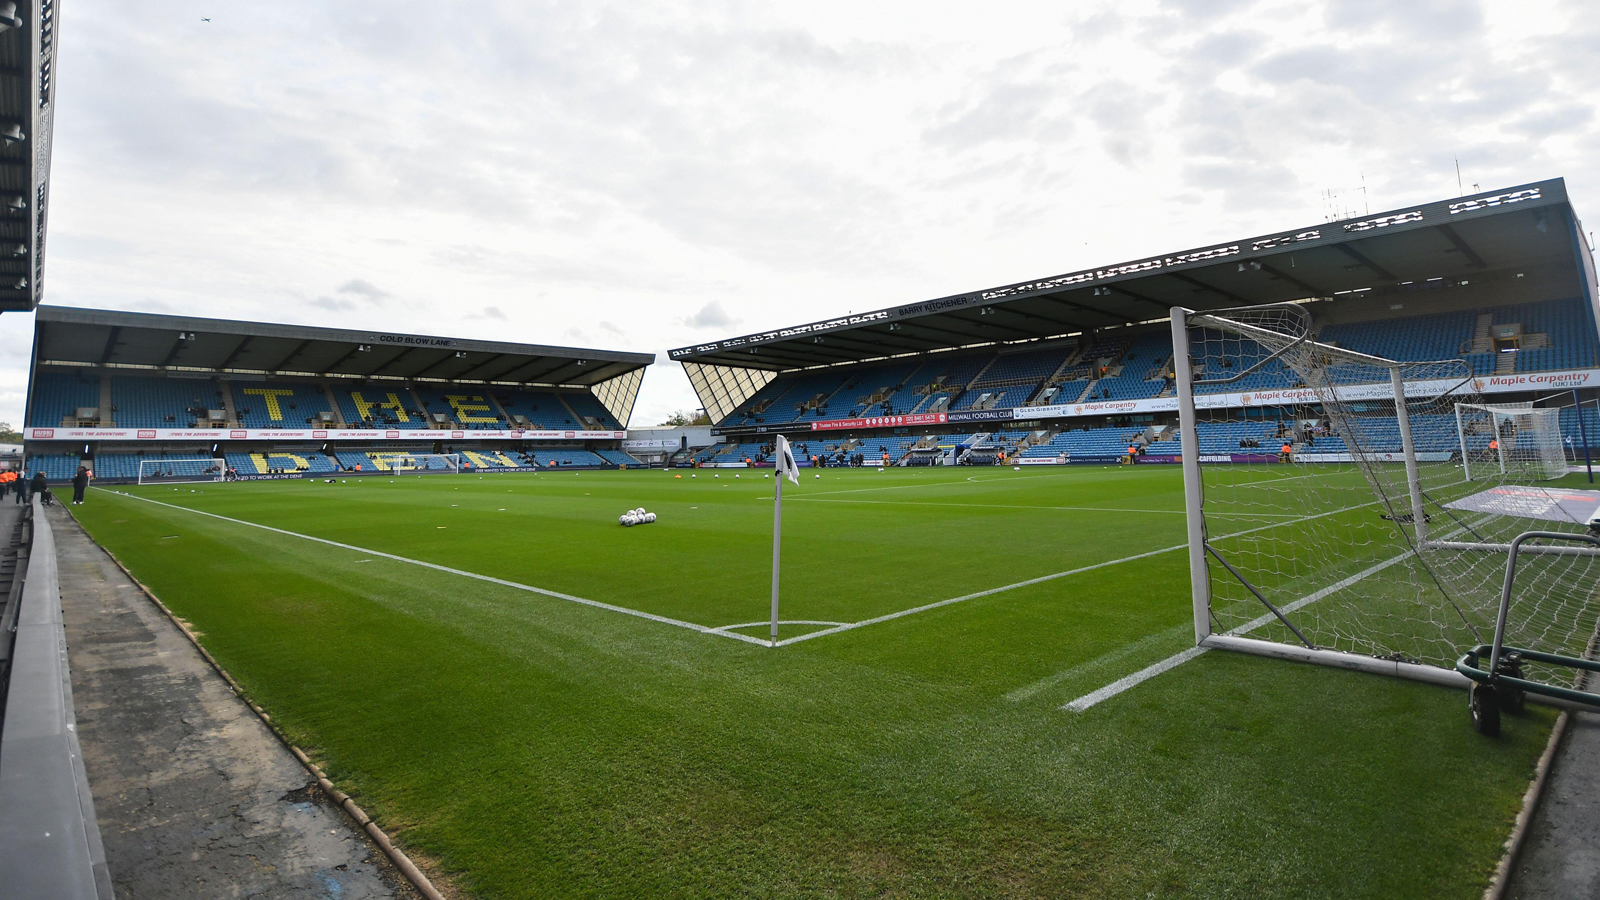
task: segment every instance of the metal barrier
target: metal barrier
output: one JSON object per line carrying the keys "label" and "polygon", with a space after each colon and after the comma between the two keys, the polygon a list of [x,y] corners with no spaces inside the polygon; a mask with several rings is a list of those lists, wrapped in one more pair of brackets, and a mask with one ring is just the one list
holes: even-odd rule
{"label": "metal barrier", "polygon": [[77,736],[53,534],[36,496],[32,502],[32,536],[13,648],[11,675],[0,734],[0,879],[5,895],[41,900],[111,900],[113,893]]}

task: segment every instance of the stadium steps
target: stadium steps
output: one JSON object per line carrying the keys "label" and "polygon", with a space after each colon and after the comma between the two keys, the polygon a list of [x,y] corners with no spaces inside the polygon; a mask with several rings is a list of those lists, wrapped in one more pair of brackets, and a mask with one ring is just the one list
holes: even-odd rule
{"label": "stadium steps", "polygon": [[221,376],[218,380],[222,401],[222,407],[225,413],[227,426],[231,428],[240,427],[239,419],[236,405],[234,401],[231,379]]}
{"label": "stadium steps", "polygon": [[1099,382],[1101,380],[1096,378],[1089,380],[1082,392],[1071,402],[1076,403],[1083,403]]}
{"label": "stadium steps", "polygon": [[564,394],[557,392],[552,393],[558,400],[571,417],[572,421],[578,424],[579,428],[586,428],[584,417],[580,416],[568,401]]}
{"label": "stadium steps", "polygon": [[510,414],[502,404],[498,396],[491,390],[485,390],[485,396],[490,403],[492,408],[505,424],[504,427],[511,427],[512,419]]}
{"label": "stadium steps", "polygon": [[1471,353],[1487,353],[1492,352],[1493,348],[1491,333],[1491,329],[1494,317],[1492,313],[1485,313],[1477,316],[1473,337],[1469,346],[1464,352]]}
{"label": "stadium steps", "polygon": [[415,405],[416,410],[422,411],[425,429],[438,429],[432,417],[433,411],[424,403],[420,394],[411,383],[407,383],[404,388],[406,396],[410,398]]}
{"label": "stadium steps", "polygon": [[323,390],[327,398],[329,408],[333,414],[337,425],[342,428],[349,427],[333,389],[329,383],[324,382],[322,385]]}
{"label": "stadium steps", "polygon": [[103,374],[99,378],[99,419],[103,427],[116,427],[113,421],[110,378]]}
{"label": "stadium steps", "polygon": [[1495,370],[1495,374],[1500,375],[1513,374],[1516,370],[1516,362],[1519,351],[1513,351],[1500,352],[1496,357]]}

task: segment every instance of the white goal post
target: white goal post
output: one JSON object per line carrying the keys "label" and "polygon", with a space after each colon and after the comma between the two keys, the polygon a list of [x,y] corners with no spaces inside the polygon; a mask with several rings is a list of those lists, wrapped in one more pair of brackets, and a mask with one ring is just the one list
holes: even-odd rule
{"label": "white goal post", "polygon": [[223,480],[227,466],[225,459],[198,456],[178,458],[157,457],[139,459],[137,478],[139,484],[193,482],[214,482]]}
{"label": "white goal post", "polygon": [[1457,403],[1455,409],[1456,425],[1464,478],[1483,480],[1495,480],[1515,474],[1537,479],[1552,480],[1567,475],[1568,468],[1559,421],[1560,410],[1555,408],[1534,408],[1531,403],[1507,404]]}
{"label": "white goal post", "polygon": [[[1483,644],[1494,634],[1511,542],[1526,531],[1586,535],[1600,494],[1553,488],[1548,482],[1567,473],[1557,410],[1483,402],[1476,377],[1462,358],[1413,363],[1360,353],[1315,340],[1309,312],[1297,303],[1201,312],[1174,307],[1171,317],[1195,636],[1200,645],[1467,687],[1469,681],[1452,667],[1465,648]],[[1506,630],[1508,644],[1552,654],[1582,655],[1600,620],[1600,550],[1566,544],[1522,546]]]}

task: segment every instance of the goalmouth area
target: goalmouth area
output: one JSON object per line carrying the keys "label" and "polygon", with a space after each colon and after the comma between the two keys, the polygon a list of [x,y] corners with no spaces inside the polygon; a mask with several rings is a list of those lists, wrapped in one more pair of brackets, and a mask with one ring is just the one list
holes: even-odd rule
{"label": "goalmouth area", "polygon": [[[782,642],[771,648],[764,638],[773,484],[760,470],[587,471],[99,488],[72,514],[180,617],[285,732],[406,847],[470,893],[483,896],[1482,896],[1555,716],[1532,706],[1492,742],[1470,733],[1460,690],[1193,648],[1181,473],[1175,465],[807,471],[785,494]],[[1289,540],[1308,515],[1374,519],[1373,508],[1240,514],[1223,535]],[[1301,477],[1303,465],[1238,465],[1237,482]],[[661,517],[648,528],[619,528],[617,514],[642,505]]]}

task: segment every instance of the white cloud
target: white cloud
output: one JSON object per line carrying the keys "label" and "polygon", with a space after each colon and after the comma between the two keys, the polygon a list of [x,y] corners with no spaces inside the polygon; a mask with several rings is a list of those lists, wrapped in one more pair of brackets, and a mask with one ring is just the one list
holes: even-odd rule
{"label": "white cloud", "polygon": [[[1600,208],[1590,162],[1600,150],[1598,18],[1579,0],[1396,3],[1379,0],[1102,0],[1093,3],[708,5],[654,3],[230,4],[203,24],[186,1],[74,2],[60,48],[46,303],[362,327],[378,312],[394,330],[661,351],[730,332],[761,330],[1322,220],[1322,190],[1366,186],[1373,210],[1453,194],[1457,157],[1467,181],[1487,188],[1565,174],[1580,214]],[[24,316],[0,322],[0,418],[16,420],[28,345]],[[697,405],[679,366],[660,365],[645,377],[639,422]]]}
{"label": "white cloud", "polygon": [[713,300],[705,304],[699,311],[683,320],[685,324],[692,328],[699,329],[725,329],[730,328],[737,324],[739,320],[729,315],[718,301]]}

